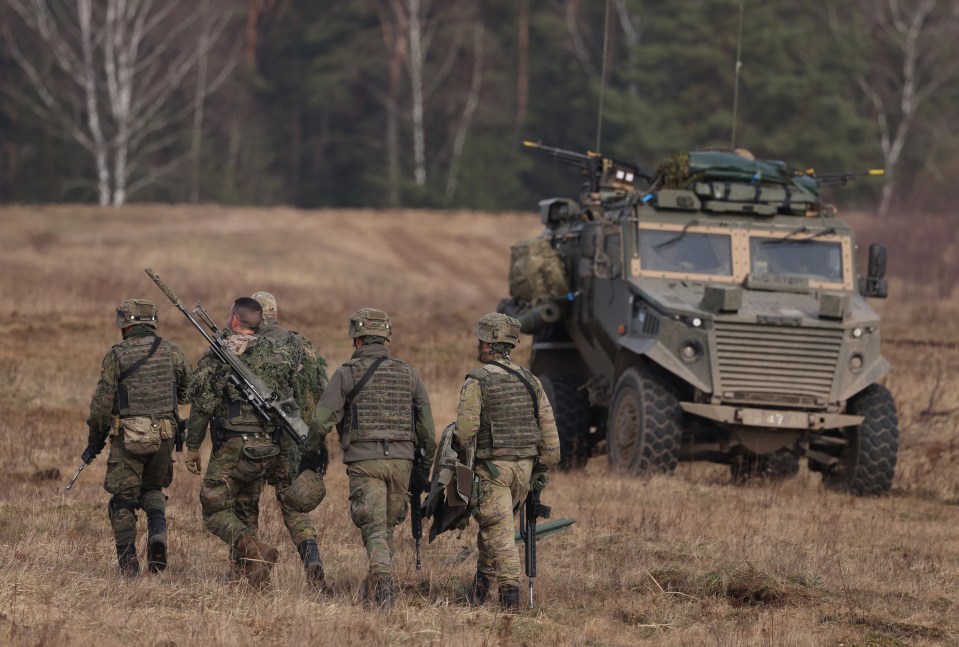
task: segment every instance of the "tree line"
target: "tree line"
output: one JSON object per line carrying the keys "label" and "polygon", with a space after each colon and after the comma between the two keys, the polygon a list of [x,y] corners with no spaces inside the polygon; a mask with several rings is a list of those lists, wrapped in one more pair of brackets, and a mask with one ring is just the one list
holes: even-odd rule
{"label": "tree line", "polygon": [[825,0],[821,2],[743,0],[457,0],[0,0],[0,202],[209,202],[316,207],[461,207],[490,210],[528,208],[547,195],[576,195],[580,183],[574,172],[521,151],[523,138],[577,151],[596,150],[650,170],[677,150],[744,146],[760,157],[783,159],[798,168],[830,172],[886,168],[882,181],[863,181],[835,198],[886,213],[893,209],[946,210],[955,196],[959,156],[957,120],[959,0]]}

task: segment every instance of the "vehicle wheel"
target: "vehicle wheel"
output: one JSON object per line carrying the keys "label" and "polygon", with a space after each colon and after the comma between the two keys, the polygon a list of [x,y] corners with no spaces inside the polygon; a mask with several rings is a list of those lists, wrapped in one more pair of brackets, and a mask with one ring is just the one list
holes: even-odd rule
{"label": "vehicle wheel", "polygon": [[781,450],[769,454],[759,455],[750,454],[737,457],[730,465],[731,477],[734,482],[743,483],[754,479],[777,480],[783,480],[795,476],[799,470],[799,458],[790,452]]}
{"label": "vehicle wheel", "polygon": [[682,433],[682,412],[676,392],[643,367],[633,367],[626,370],[618,380],[610,407],[607,428],[607,441],[610,464],[616,469],[633,473],[672,472],[678,464]]}
{"label": "vehicle wheel", "polygon": [[586,391],[579,388],[585,383],[583,379],[576,375],[546,374],[539,377],[546,395],[551,404],[559,435],[561,454],[559,468],[563,470],[577,469],[585,466],[590,450],[588,437],[589,431],[589,402]]}
{"label": "vehicle wheel", "polygon": [[840,463],[830,467],[822,466],[823,482],[828,488],[861,496],[888,494],[894,476],[899,444],[898,418],[894,398],[887,388],[878,384],[873,384],[852,398],[847,405],[847,413],[865,416],[860,426],[843,429],[843,433],[848,443],[840,457]]}

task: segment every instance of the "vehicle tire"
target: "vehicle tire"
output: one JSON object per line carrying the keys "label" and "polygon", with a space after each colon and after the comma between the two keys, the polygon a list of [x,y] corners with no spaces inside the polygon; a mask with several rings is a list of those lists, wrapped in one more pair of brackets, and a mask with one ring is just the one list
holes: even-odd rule
{"label": "vehicle tire", "polygon": [[682,410],[674,389],[645,368],[637,366],[627,369],[618,379],[609,410],[607,429],[607,442],[610,465],[615,469],[638,474],[661,472],[672,472],[678,464],[682,435]]}
{"label": "vehicle tire", "polygon": [[578,469],[584,467],[589,456],[590,446],[588,437],[589,431],[589,401],[585,390],[579,388],[586,382],[578,375],[560,374],[546,374],[539,377],[547,398],[551,404],[558,431],[561,451],[559,469],[564,470]]}
{"label": "vehicle tire", "polygon": [[821,468],[824,485],[831,489],[861,496],[876,496],[888,493],[895,473],[899,442],[898,418],[894,398],[887,388],[878,384],[873,384],[852,398],[847,405],[847,413],[865,416],[860,426],[843,429],[843,433],[848,443],[840,456],[840,462],[834,466]]}
{"label": "vehicle tire", "polygon": [[799,458],[790,451],[781,450],[762,455],[749,454],[737,457],[730,465],[731,476],[734,483],[744,483],[754,479],[775,480],[784,480],[795,476],[799,470]]}

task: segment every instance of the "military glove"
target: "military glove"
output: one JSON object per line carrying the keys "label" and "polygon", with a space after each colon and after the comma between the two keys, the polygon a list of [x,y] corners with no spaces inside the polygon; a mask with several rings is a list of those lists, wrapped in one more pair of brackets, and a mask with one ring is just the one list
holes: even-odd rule
{"label": "military glove", "polygon": [[321,446],[321,450],[319,453],[305,452],[301,455],[298,474],[300,474],[307,470],[311,470],[321,475],[325,475],[328,465],[328,451],[325,446]]}
{"label": "military glove", "polygon": [[431,484],[429,467],[423,466],[418,472],[415,477],[417,480],[417,484],[419,487],[420,492],[428,492]]}
{"label": "military glove", "polygon": [[531,490],[538,492],[542,492],[546,487],[548,483],[549,477],[548,471],[537,471],[532,474],[530,485]]}
{"label": "military glove", "polygon": [[199,453],[199,448],[187,448],[187,453],[185,461],[185,465],[188,471],[194,474],[199,475],[201,472],[201,459]]}
{"label": "military glove", "polygon": [[104,447],[104,443],[97,444],[95,443],[89,443],[81,457],[82,461],[86,464],[90,464],[101,451]]}

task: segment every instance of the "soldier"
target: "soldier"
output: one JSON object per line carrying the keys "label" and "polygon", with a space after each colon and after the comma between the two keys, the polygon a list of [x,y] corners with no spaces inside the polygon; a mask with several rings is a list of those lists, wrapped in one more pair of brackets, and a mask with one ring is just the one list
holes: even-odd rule
{"label": "soldier", "polygon": [[[258,502],[267,473],[280,474],[288,471],[286,456],[281,454],[274,437],[274,425],[262,419],[229,380],[230,368],[208,351],[200,361],[188,394],[192,406],[187,441],[187,469],[196,474],[200,474],[201,462],[199,452],[208,424],[211,428],[215,447],[200,490],[200,497],[205,527],[230,546],[232,566],[255,587],[266,584],[279,555],[277,549],[258,538]],[[262,308],[256,300],[242,296],[234,302],[230,311],[225,339],[228,346],[265,384],[283,399],[292,393],[293,358],[290,346],[268,338],[255,336],[254,332],[262,321]]]}
{"label": "soldier", "polygon": [[514,540],[514,512],[525,499],[530,488],[541,492],[546,486],[550,467],[558,462],[560,455],[558,434],[550,404],[538,379],[530,371],[510,361],[510,351],[519,343],[520,321],[503,314],[489,313],[480,319],[474,331],[478,341],[478,359],[484,366],[470,371],[461,390],[453,446],[459,452],[475,445],[475,471],[480,477],[480,501],[476,516],[479,525],[477,570],[467,595],[472,605],[482,605],[487,599],[493,577],[498,577],[500,603],[505,610],[518,610],[520,567],[518,552]]}
{"label": "soldier", "polygon": [[[407,498],[411,476],[426,484],[435,448],[434,427],[428,394],[417,372],[403,361],[391,358],[386,344],[391,338],[391,322],[386,312],[365,307],[350,316],[348,332],[355,349],[351,359],[335,371],[319,402],[307,442],[305,461],[319,451],[332,427],[337,426],[349,481],[350,516],[354,524],[360,529],[369,560],[364,599],[383,608],[391,608],[394,598],[392,574],[393,530],[407,515]],[[415,451],[422,457],[417,474],[412,474]]]}
{"label": "soldier", "polygon": [[138,507],[146,511],[148,528],[147,555],[149,571],[158,572],[167,568],[167,535],[164,488],[172,484],[172,452],[178,420],[177,403],[184,403],[191,378],[191,365],[178,346],[157,336],[157,310],[149,300],[133,299],[124,301],[116,310],[116,325],[122,332],[122,341],[114,345],[103,359],[100,379],[90,405],[88,444],[82,458],[86,464],[102,451],[109,435],[111,444],[104,486],[112,496],[108,504],[108,513],[114,533],[121,575],[136,576],[140,570],[136,549],[137,526],[135,512]]}
{"label": "soldier", "polygon": [[[280,327],[277,320],[277,305],[274,296],[270,292],[260,291],[251,296],[262,306],[263,320],[255,334],[289,345],[294,357],[293,365],[298,378],[294,380],[294,396],[304,422],[309,424],[313,417],[317,399],[325,389],[327,382],[326,361],[318,356],[309,340],[298,333]],[[267,482],[274,486],[284,523],[303,562],[308,582],[317,589],[324,588],[324,571],[316,539],[317,535],[308,515],[299,511],[284,496],[291,485],[300,463],[299,448],[285,433],[279,440],[280,452],[287,458],[286,463],[277,460],[266,476]]]}

